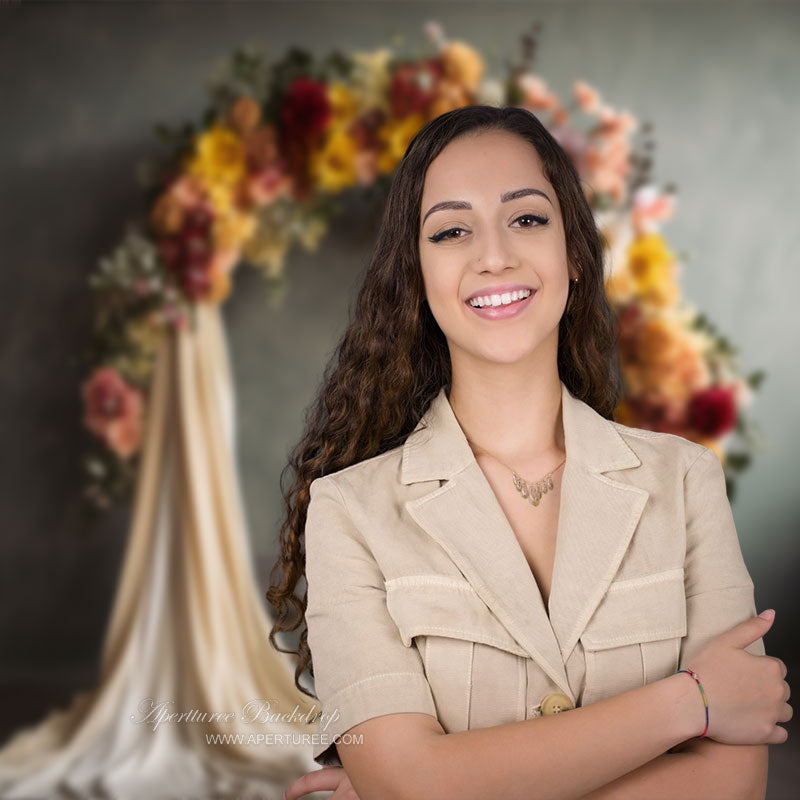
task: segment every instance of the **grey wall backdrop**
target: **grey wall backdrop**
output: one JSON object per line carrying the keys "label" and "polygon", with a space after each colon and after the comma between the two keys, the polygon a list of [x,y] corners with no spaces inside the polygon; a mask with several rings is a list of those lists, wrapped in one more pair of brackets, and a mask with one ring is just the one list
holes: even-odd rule
{"label": "grey wall backdrop", "polygon": [[[754,412],[769,441],[740,486],[734,512],[744,553],[755,582],[757,607],[778,609],[766,649],[791,665],[796,659],[799,494],[796,487],[800,433],[797,422],[800,271],[800,227],[796,221],[800,163],[796,133],[800,124],[800,4],[789,2],[617,2],[475,3],[461,2],[45,3],[4,4],[0,11],[0,79],[2,110],[0,181],[2,446],[0,577],[0,682],[39,681],[44,685],[89,685],[93,680],[127,531],[128,512],[114,513],[90,539],[75,536],[80,485],[77,464],[83,446],[77,373],[68,360],[87,343],[91,308],[86,276],[97,260],[120,240],[125,220],[139,211],[141,197],[134,178],[136,161],[156,148],[153,123],[196,119],[205,104],[205,83],[217,62],[245,42],[264,42],[277,58],[293,43],[316,52],[377,48],[401,35],[406,50],[421,46],[423,22],[435,18],[452,38],[465,38],[490,58],[490,67],[518,47],[519,33],[538,20],[543,24],[538,70],[564,96],[579,77],[597,86],[609,102],[653,123],[657,138],[655,177],[679,185],[677,217],[664,228],[673,249],[687,253],[683,281],[685,294],[740,346],[745,367],[769,372]],[[297,252],[289,261],[290,288],[282,309],[268,310],[261,276],[240,268],[234,295],[225,308],[238,390],[239,456],[252,540],[264,589],[275,550],[280,514],[279,474],[345,316],[375,232],[367,207],[357,202],[339,219],[315,256]]]}

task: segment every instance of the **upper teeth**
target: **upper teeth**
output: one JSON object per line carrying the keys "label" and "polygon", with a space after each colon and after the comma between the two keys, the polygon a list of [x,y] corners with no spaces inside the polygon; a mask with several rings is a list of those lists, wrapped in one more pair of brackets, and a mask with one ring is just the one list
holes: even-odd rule
{"label": "upper teeth", "polygon": [[469,299],[469,304],[474,307],[495,306],[506,305],[518,300],[523,299],[531,294],[531,290],[527,289],[525,290],[513,291],[500,294],[494,294],[481,297],[477,297]]}

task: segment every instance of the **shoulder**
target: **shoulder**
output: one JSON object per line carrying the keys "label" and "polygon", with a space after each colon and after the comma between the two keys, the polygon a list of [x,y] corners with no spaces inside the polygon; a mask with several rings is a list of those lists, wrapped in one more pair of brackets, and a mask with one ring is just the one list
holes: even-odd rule
{"label": "shoulder", "polygon": [[610,424],[640,459],[643,465],[658,471],[677,472],[684,476],[699,458],[718,460],[716,454],[708,448],[698,443],[675,434],[633,427],[609,420]]}
{"label": "shoulder", "polygon": [[338,494],[342,502],[346,503],[353,499],[362,498],[365,492],[384,494],[399,485],[404,444],[377,455],[315,479],[310,485],[311,498],[324,487]]}

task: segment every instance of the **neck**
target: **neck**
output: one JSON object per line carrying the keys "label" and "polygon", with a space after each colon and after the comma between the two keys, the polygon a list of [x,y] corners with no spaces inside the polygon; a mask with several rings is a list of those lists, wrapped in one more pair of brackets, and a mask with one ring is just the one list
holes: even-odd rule
{"label": "neck", "polygon": [[565,449],[561,403],[561,385],[557,369],[532,379],[528,376],[520,377],[512,375],[496,376],[498,380],[471,380],[467,377],[454,375],[448,399],[461,428],[475,453],[486,453],[505,465],[524,473],[535,474],[546,472],[556,467],[565,457]]}

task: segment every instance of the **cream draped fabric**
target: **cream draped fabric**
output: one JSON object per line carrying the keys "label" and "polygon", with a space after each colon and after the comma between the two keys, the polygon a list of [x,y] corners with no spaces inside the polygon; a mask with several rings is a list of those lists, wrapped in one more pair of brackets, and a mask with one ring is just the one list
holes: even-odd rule
{"label": "cream draped fabric", "polygon": [[[188,798],[225,797],[277,799],[293,779],[314,768],[310,735],[316,729],[303,718],[283,721],[265,720],[262,700],[269,700],[271,713],[314,714],[320,707],[293,685],[294,660],[272,648],[267,637],[272,624],[264,611],[264,587],[256,586],[237,474],[234,441],[234,399],[225,337],[218,307],[199,304],[193,324],[164,337],[156,357],[146,430],[127,549],[102,652],[99,687],[76,695],[67,709],[54,711],[37,725],[18,732],[0,752],[0,794],[3,798],[40,797]],[[227,719],[154,722],[160,702],[167,712],[228,713]],[[242,734],[240,742],[208,743],[215,734]]]}

